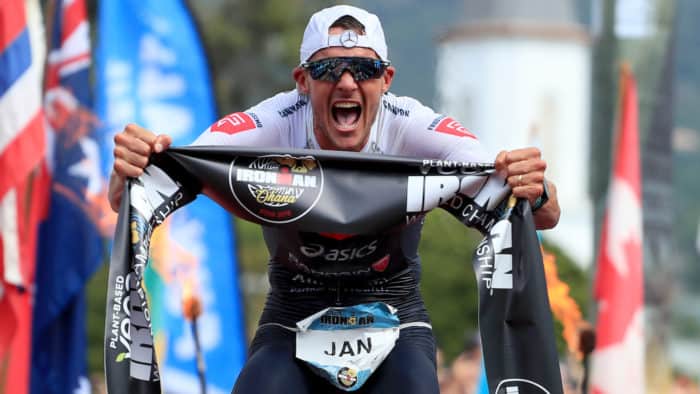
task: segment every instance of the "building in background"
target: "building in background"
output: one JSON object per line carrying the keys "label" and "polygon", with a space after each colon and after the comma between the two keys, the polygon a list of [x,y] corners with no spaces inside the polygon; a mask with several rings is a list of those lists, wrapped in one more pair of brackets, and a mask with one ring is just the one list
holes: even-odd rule
{"label": "building in background", "polygon": [[559,246],[583,268],[592,263],[593,233],[592,205],[588,190],[588,177],[591,74],[590,67],[591,48],[588,33],[576,18],[573,0],[465,0],[465,15],[461,24],[450,29],[440,39],[437,52],[436,100],[440,111],[451,114],[477,135],[485,146],[494,151],[537,145],[548,163],[547,176],[556,183],[563,214],[559,226],[542,234]]}

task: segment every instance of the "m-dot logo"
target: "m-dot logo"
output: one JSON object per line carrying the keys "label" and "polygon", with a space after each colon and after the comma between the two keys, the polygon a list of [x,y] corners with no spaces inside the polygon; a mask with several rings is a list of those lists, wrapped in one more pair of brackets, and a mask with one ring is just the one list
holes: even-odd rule
{"label": "m-dot logo", "polygon": [[231,163],[229,173],[229,181],[230,189],[235,199],[253,216],[263,221],[273,223],[288,223],[299,219],[309,212],[317,203],[321,195],[323,187],[323,171],[318,161],[310,156],[296,157],[289,155],[270,155],[259,157],[238,157]]}

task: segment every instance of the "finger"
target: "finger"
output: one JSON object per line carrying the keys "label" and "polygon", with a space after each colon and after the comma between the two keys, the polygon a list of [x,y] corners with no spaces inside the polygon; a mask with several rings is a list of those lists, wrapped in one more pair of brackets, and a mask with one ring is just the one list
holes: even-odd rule
{"label": "finger", "polygon": [[507,152],[506,159],[507,164],[509,164],[525,160],[533,159],[537,159],[541,158],[541,153],[539,149],[534,147],[525,148],[517,149]]}
{"label": "finger", "polygon": [[154,145],[154,152],[159,153],[169,148],[172,143],[172,139],[169,135],[163,134],[161,134],[156,137]]}
{"label": "finger", "polygon": [[157,136],[147,129],[135,124],[127,124],[124,130],[124,133],[139,139],[145,142],[152,147],[155,142]]}
{"label": "finger", "polygon": [[114,154],[115,160],[120,159],[131,165],[143,168],[147,166],[149,158],[149,156],[138,153],[130,150],[122,146],[115,146],[114,150]]}
{"label": "finger", "polygon": [[[541,159],[529,159],[526,160],[515,162],[508,164],[507,168],[507,172],[509,176],[517,175],[521,174],[540,173],[543,177],[547,166],[545,161]],[[532,182],[541,181],[541,179],[533,179]]]}
{"label": "finger", "polygon": [[542,184],[531,184],[533,185],[519,186],[512,188],[512,193],[514,197],[520,198],[524,198],[528,200],[532,204],[541,196],[543,192],[543,188]]}
{"label": "finger", "polygon": [[495,159],[494,164],[496,171],[503,174],[503,176],[506,176],[507,168],[507,156],[508,152],[506,151],[503,151],[499,152]]}
{"label": "finger", "polygon": [[507,177],[507,182],[511,189],[514,189],[523,185],[524,174],[519,174],[515,175],[512,175]]}
{"label": "finger", "polygon": [[115,148],[120,147],[129,151],[133,153],[138,154],[144,156],[148,156],[152,153],[152,149],[151,145],[135,136],[125,133],[119,133],[114,136]]}
{"label": "finger", "polygon": [[143,168],[146,166],[140,166],[134,165],[121,158],[117,158],[114,163],[113,168],[115,173],[122,177],[130,177],[135,178],[139,176],[143,173]]}
{"label": "finger", "polygon": [[512,175],[507,178],[507,181],[511,189],[518,187],[525,186],[538,186],[543,189],[542,183],[544,182],[544,173],[539,171],[534,172]]}

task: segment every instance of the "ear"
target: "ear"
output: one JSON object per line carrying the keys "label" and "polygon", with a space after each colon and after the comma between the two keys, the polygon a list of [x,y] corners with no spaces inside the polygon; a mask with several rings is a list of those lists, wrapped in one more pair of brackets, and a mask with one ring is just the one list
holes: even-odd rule
{"label": "ear", "polygon": [[385,71],[383,77],[384,85],[382,93],[386,93],[389,90],[394,77],[395,69],[393,66],[389,66]]}
{"label": "ear", "polygon": [[299,92],[303,94],[309,94],[309,80],[308,73],[301,67],[298,66],[293,69],[292,74],[293,77],[296,82],[296,87]]}

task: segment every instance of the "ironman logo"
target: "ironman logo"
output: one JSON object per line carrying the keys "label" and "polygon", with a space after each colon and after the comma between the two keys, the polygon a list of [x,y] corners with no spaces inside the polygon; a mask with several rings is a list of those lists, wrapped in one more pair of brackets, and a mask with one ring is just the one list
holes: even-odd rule
{"label": "ironman logo", "polygon": [[319,162],[311,156],[295,157],[288,155],[272,155],[259,157],[238,157],[231,163],[229,171],[229,185],[234,198],[251,214],[258,219],[271,223],[287,223],[292,222],[302,217],[314,207],[320,197],[323,187],[323,172]]}

